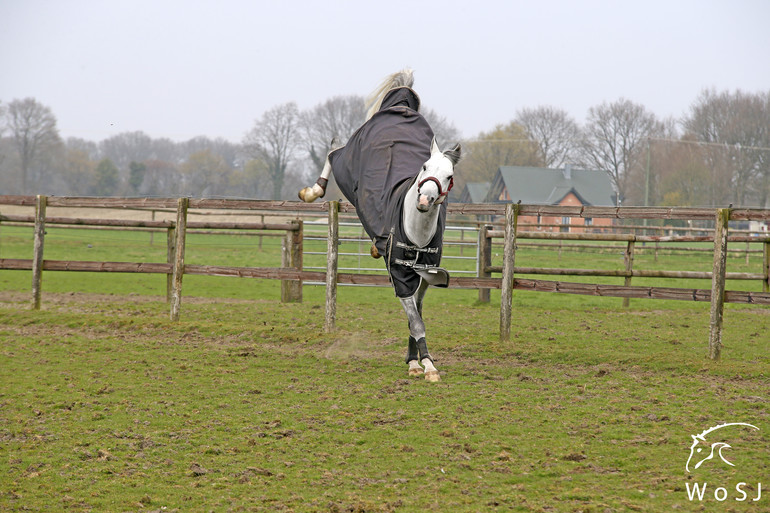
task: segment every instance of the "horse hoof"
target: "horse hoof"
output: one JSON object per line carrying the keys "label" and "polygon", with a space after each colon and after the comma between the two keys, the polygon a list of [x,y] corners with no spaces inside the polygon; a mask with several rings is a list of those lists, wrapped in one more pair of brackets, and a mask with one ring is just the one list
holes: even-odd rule
{"label": "horse hoof", "polygon": [[426,381],[433,382],[439,382],[441,379],[438,371],[430,371],[425,373],[425,377]]}
{"label": "horse hoof", "polygon": [[414,377],[420,376],[424,373],[423,369],[421,367],[417,367],[415,368],[410,368],[408,371],[408,375]]}

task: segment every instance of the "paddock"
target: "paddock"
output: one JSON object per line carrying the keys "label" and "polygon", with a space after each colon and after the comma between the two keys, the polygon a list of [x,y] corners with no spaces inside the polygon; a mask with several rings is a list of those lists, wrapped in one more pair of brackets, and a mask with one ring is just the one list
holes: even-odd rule
{"label": "paddock", "polygon": [[[714,264],[712,240],[657,242],[639,241],[529,239],[517,224],[510,330],[509,340],[499,338],[505,249],[503,221],[453,216],[448,237],[461,243],[446,250],[458,259],[445,262],[458,279],[475,280],[485,287],[438,289],[429,295],[424,312],[441,359],[442,383],[407,378],[403,363],[403,312],[370,260],[358,258],[368,249],[344,204],[339,206],[339,224],[329,223],[329,204],[314,212],[198,208],[197,200],[189,200],[179,319],[171,322],[167,292],[174,265],[169,256],[168,231],[177,227],[178,198],[147,209],[55,206],[61,199],[47,197],[39,310],[34,307],[31,285],[36,197],[22,205],[0,207],[0,260],[19,263],[19,269],[0,269],[0,343],[2,347],[0,421],[4,471],[0,475],[0,509],[50,511],[458,511],[701,511],[727,506],[713,495],[715,487],[725,487],[734,511],[755,511],[768,503],[766,493],[755,501],[766,470],[770,311],[760,302],[725,304],[722,359],[707,359],[711,303],[639,296],[623,307],[623,297],[566,293],[587,286],[624,287],[626,279],[644,289],[710,290],[711,279],[701,273],[695,277],[643,276],[650,271],[711,273]],[[693,435],[724,422],[747,422],[760,428],[730,440],[736,471],[706,464],[691,475],[685,471]],[[763,242],[730,240],[747,235],[731,229],[727,235],[726,288],[756,299],[762,296]],[[356,275],[357,284],[326,288],[326,266],[329,225],[339,227],[338,275]],[[631,275],[568,275],[536,275],[523,272],[625,271],[628,242],[634,242]],[[268,274],[267,278],[236,280],[187,272],[189,266],[218,268],[227,276]],[[302,222],[302,271],[291,268],[291,240]],[[618,228],[617,236],[672,236],[642,225]],[[561,293],[542,293],[517,284],[540,279],[557,283]],[[490,262],[485,268],[477,265],[478,234],[486,229]],[[326,331],[326,291],[337,290],[333,330]],[[291,276],[303,279],[302,300],[282,297]],[[161,226],[105,226],[108,220],[168,223]],[[693,482],[708,483],[708,492],[701,500],[687,495]],[[712,233],[683,231],[676,236],[707,237]],[[735,486],[743,481],[748,499],[742,502]],[[158,273],[135,272],[150,265],[163,265]],[[90,224],[56,224],[77,219],[98,220]],[[80,272],[49,270],[53,266],[88,269]],[[478,300],[486,287],[490,302]],[[736,280],[733,273],[758,275]],[[252,223],[248,231],[232,223]]]}
{"label": "paddock", "polygon": [[[626,307],[630,299],[660,299],[710,302],[708,353],[713,360],[720,357],[724,303],[770,305],[770,237],[765,234],[730,234],[729,221],[770,221],[770,210],[636,207],[571,207],[501,204],[459,204],[449,206],[449,213],[458,217],[487,216],[504,220],[496,225],[477,221],[476,277],[458,276],[451,278],[450,287],[479,289],[479,301],[488,301],[490,289],[501,289],[500,340],[509,340],[512,320],[511,299],[515,289],[533,291],[622,298]],[[340,213],[355,214],[351,204],[333,201],[317,204],[290,202],[178,198],[174,199],[85,198],[2,196],[0,200],[0,224],[31,224],[34,228],[34,251],[31,259],[0,258],[0,269],[33,271],[32,306],[40,309],[43,271],[108,272],[166,274],[171,320],[178,320],[181,312],[183,275],[231,276],[282,280],[281,301],[302,301],[303,282],[323,283],[326,287],[325,331],[334,331],[336,311],[336,286],[341,285],[388,286],[387,276],[382,273],[339,273],[339,247],[346,239],[340,236]],[[109,262],[46,260],[44,256],[46,226],[155,230],[166,232],[167,262]],[[282,238],[281,267],[241,267],[185,264],[185,241],[189,230],[238,231]],[[533,267],[516,267],[516,248],[525,240],[557,242],[561,253],[565,242],[578,241],[624,243],[624,268],[619,270]],[[712,271],[634,270],[634,256],[640,244],[655,244],[657,254],[660,243],[712,242]],[[605,226],[593,233],[585,227],[579,232],[526,231],[518,228],[518,217],[523,215],[540,218],[554,217],[591,219],[608,218],[615,222],[615,233],[606,233]],[[326,214],[326,270],[307,270],[303,264],[303,247],[305,236],[305,218]],[[620,221],[657,221],[678,220],[712,222],[714,229],[701,234],[653,235],[631,233]],[[47,207],[106,209],[149,213],[150,218],[48,217]],[[729,243],[746,245],[745,254],[748,261],[750,250],[762,255],[760,272],[727,272]],[[633,278],[696,279],[712,281],[709,289],[631,285]],[[521,275],[623,277],[623,284],[581,283],[516,277]],[[236,211],[261,217],[261,221],[188,220],[196,209],[204,216],[223,215]],[[762,291],[725,290],[726,280],[761,282]],[[34,215],[2,215],[2,207],[34,207]],[[492,265],[493,239],[502,239],[502,265]],[[462,253],[465,231],[461,227],[459,243]],[[266,215],[285,222],[265,222]],[[360,245],[363,239],[347,238]],[[636,233],[641,227],[631,226],[631,231]],[[156,219],[158,213],[165,214],[164,219]],[[748,249],[752,244],[762,249]]]}

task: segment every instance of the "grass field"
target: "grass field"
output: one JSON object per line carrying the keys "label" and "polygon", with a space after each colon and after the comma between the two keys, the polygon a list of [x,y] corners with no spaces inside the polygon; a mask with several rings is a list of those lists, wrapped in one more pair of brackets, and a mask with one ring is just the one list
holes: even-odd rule
{"label": "grass field", "polygon": [[[680,511],[769,511],[770,499],[765,494],[769,461],[770,309],[727,305],[721,362],[707,360],[708,303],[634,301],[624,310],[619,299],[516,292],[511,342],[498,341],[499,293],[493,293],[491,304],[477,304],[475,291],[431,290],[424,305],[430,345],[443,376],[440,384],[407,377],[404,362],[407,332],[404,314],[389,289],[340,288],[336,333],[323,334],[323,287],[306,286],[303,304],[281,304],[278,281],[185,276],[181,321],[171,324],[165,302],[165,275],[45,273],[42,311],[29,310],[30,272],[0,270],[0,511],[517,511],[563,512]],[[50,228],[46,240],[46,259],[165,261],[165,245],[143,233],[88,232]],[[276,240],[258,247],[254,238],[191,236],[187,263],[261,266],[277,264]],[[588,253],[522,249],[517,265],[588,267],[622,268],[622,252]],[[685,470],[693,435],[724,422],[748,422],[760,429],[724,428],[729,467],[717,457],[690,474]],[[638,255],[636,267],[709,270],[709,255]],[[31,258],[30,230],[4,227],[0,233],[0,258]],[[758,271],[759,261],[730,258],[727,271]],[[702,501],[687,496],[694,483],[709,483]],[[756,289],[757,283],[728,283],[734,288]],[[719,502],[713,493],[722,486],[729,497]],[[708,283],[688,282],[686,286],[708,288]]]}

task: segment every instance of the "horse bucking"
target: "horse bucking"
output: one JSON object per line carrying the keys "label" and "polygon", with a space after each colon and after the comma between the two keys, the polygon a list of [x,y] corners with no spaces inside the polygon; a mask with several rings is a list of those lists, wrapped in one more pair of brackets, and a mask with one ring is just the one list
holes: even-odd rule
{"label": "horse bucking", "polygon": [[440,376],[427,346],[425,325],[422,318],[423,300],[428,286],[448,287],[449,275],[440,265],[448,193],[452,189],[454,168],[462,155],[459,143],[444,152],[440,150],[432,129],[420,112],[420,98],[412,88],[414,80],[412,70],[406,69],[389,75],[369,97],[366,120],[343,147],[333,141],[320,176],[312,187],[306,187],[299,192],[299,198],[307,203],[324,196],[331,172],[344,196],[355,206],[358,217],[372,242],[371,255],[375,258],[383,257],[396,295],[403,307],[408,320],[409,336],[406,360],[409,376],[424,376],[427,381],[440,381]]}

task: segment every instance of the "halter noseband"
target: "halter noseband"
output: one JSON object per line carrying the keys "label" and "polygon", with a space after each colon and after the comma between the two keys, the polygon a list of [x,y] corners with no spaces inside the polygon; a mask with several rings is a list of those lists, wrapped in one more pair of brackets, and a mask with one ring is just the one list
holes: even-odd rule
{"label": "halter noseband", "polygon": [[418,182],[418,187],[417,191],[419,196],[422,185],[429,181],[433,181],[437,186],[439,194],[435,202],[439,204],[443,197],[447,196],[451,190],[453,186],[453,177],[454,176],[450,177],[449,185],[446,191],[442,191],[442,187],[440,181],[436,177],[430,176]]}

